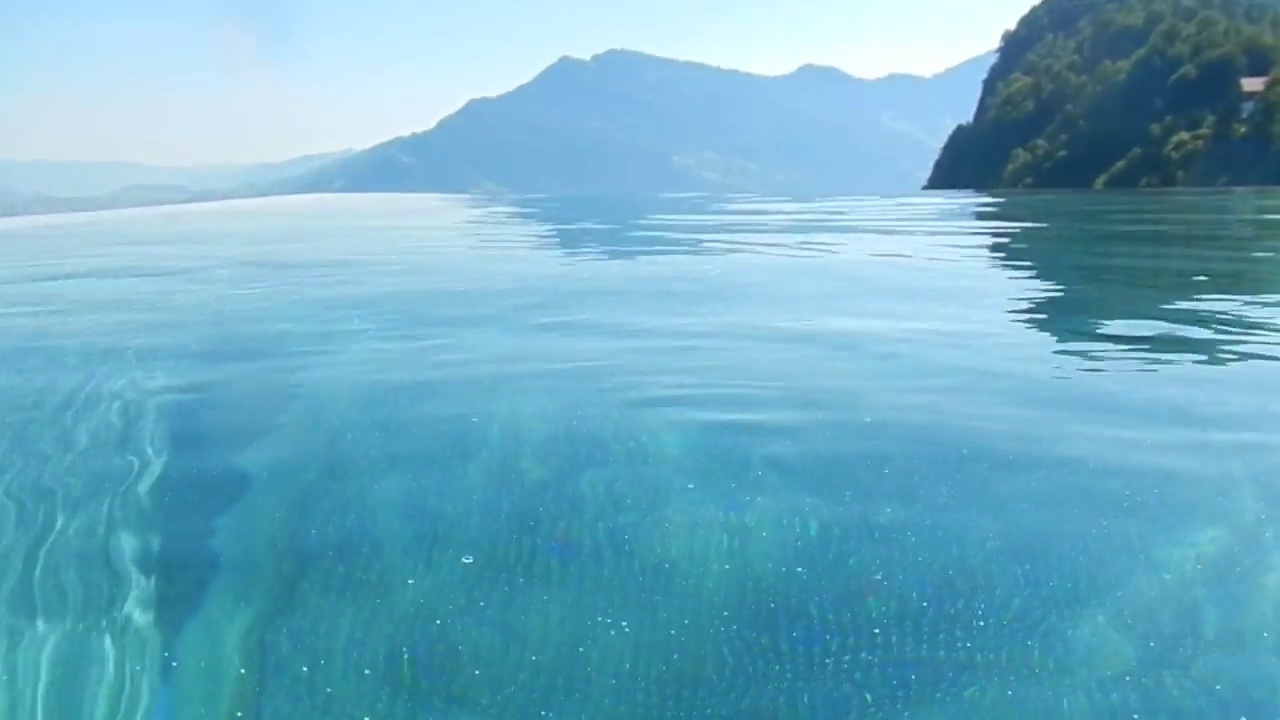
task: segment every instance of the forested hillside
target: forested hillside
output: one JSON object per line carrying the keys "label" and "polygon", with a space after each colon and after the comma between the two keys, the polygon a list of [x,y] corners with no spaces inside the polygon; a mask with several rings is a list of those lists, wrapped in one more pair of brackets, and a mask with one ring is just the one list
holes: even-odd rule
{"label": "forested hillside", "polygon": [[1280,0],[1042,0],[1002,40],[998,58],[985,81],[974,119],[954,129],[932,169],[927,188],[1102,187],[1140,187],[1280,184],[1280,83],[1270,83],[1252,111],[1245,114],[1241,77],[1280,75]]}

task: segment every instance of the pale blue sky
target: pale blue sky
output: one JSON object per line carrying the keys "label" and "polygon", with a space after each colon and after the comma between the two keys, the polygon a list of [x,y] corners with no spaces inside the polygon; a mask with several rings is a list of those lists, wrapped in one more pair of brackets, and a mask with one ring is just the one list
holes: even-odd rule
{"label": "pale blue sky", "polygon": [[119,159],[164,163],[259,161],[369,144],[430,126],[471,97],[508,91],[563,54],[585,57],[615,46],[764,73],[783,73],[810,62],[837,66],[855,75],[873,77],[896,71],[929,74],[995,47],[1003,30],[1013,25],[1034,0],[579,0],[155,0],[8,0],[0,4],[0,158]]}

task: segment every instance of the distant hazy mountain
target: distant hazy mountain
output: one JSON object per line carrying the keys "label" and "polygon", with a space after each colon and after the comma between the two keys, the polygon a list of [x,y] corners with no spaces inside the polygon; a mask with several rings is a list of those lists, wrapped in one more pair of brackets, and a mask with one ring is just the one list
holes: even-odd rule
{"label": "distant hazy mountain", "polygon": [[524,84],[503,95],[473,100],[429,130],[390,140],[365,150],[312,155],[276,163],[193,167],[163,167],[126,163],[0,160],[0,215],[69,212],[301,192],[376,192],[380,191],[645,194],[679,192],[752,192],[794,195],[913,191],[920,187],[951,128],[971,117],[994,53],[982,55],[929,78],[902,74],[871,80],[856,78],[830,67],[806,65],[784,76],[765,76],[613,49],[586,60],[564,57]]}
{"label": "distant hazy mountain", "polygon": [[858,79],[833,68],[809,65],[783,76],[763,76],[613,49],[586,60],[564,57],[524,84],[503,95],[473,100],[429,130],[397,138],[330,163],[275,188],[287,192],[364,192],[391,191],[553,193],[756,192],[792,194],[882,192],[919,189],[950,129],[971,115],[994,54],[983,55],[930,78],[896,75],[874,80]]}
{"label": "distant hazy mountain", "polygon": [[30,193],[17,193],[0,190],[0,217],[10,216],[78,212],[163,205],[218,199],[230,195],[220,195],[224,191],[212,190],[195,191],[184,186],[172,185],[132,185],[106,193],[77,196],[60,196]]}
{"label": "distant hazy mountain", "polygon": [[[0,189],[10,196],[101,196],[143,186],[180,186],[193,190],[210,190],[277,182],[315,169],[329,161],[350,155],[352,150],[310,155],[273,163],[169,167],[123,162],[59,161],[38,160],[34,161],[0,160]],[[131,191],[125,195],[131,196],[139,194]]]}

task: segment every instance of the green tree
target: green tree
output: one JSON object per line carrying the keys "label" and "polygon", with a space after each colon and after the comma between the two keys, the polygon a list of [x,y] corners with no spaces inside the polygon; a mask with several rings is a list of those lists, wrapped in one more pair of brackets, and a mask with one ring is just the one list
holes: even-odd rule
{"label": "green tree", "polygon": [[999,55],[985,81],[973,120],[956,128],[942,148],[926,188],[973,188],[1159,187],[1178,185],[1280,184],[1280,85],[1272,85],[1245,117],[1239,79],[1280,71],[1280,0],[1042,0],[1002,39]]}

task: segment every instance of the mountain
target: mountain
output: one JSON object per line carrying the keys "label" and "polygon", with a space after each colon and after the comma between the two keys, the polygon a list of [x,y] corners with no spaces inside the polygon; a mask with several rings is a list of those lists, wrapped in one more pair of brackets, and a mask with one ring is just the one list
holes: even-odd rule
{"label": "mountain", "polygon": [[0,216],[96,210],[292,193],[407,191],[440,192],[496,191],[517,194],[645,194],[683,192],[754,192],[793,195],[911,191],[919,187],[949,130],[971,115],[982,79],[995,59],[994,52],[979,56],[928,78],[898,73],[874,80],[855,78],[829,66],[805,65],[783,76],[764,76],[622,50],[610,50],[587,59],[561,58],[528,82],[502,95],[473,100],[429,130],[383,142],[368,149],[301,157],[279,163],[192,167],[159,167],[139,164],[0,160]]}
{"label": "mountain", "polygon": [[232,197],[215,190],[197,191],[181,185],[130,185],[107,193],[79,196],[58,196],[42,194],[0,191],[0,217],[12,216],[80,212],[186,203]]}
{"label": "mountain", "polygon": [[954,128],[935,163],[926,186],[931,189],[1146,187],[1280,184],[1280,83],[1272,83],[1250,110],[1242,86],[1242,78],[1280,74],[1280,4],[1274,0],[1041,0],[1003,39],[971,120]]}
{"label": "mountain", "polygon": [[238,165],[177,166],[171,167],[124,162],[60,161],[39,160],[25,161],[0,159],[0,188],[12,195],[68,197],[105,196],[131,187],[150,186],[183,186],[192,190],[209,190],[276,182],[316,169],[325,163],[352,154],[352,149],[338,152],[307,155],[279,162]]}
{"label": "mountain", "polygon": [[502,95],[472,100],[427,131],[393,139],[276,186],[280,192],[493,191],[521,194],[628,194],[686,192],[742,192],[814,194],[908,191],[919,188],[949,129],[972,112],[981,79],[995,56],[985,55],[929,78],[895,75],[873,80],[855,78],[833,68],[807,65],[783,76],[764,76],[622,50],[610,50],[585,59],[562,57],[526,83]]}

